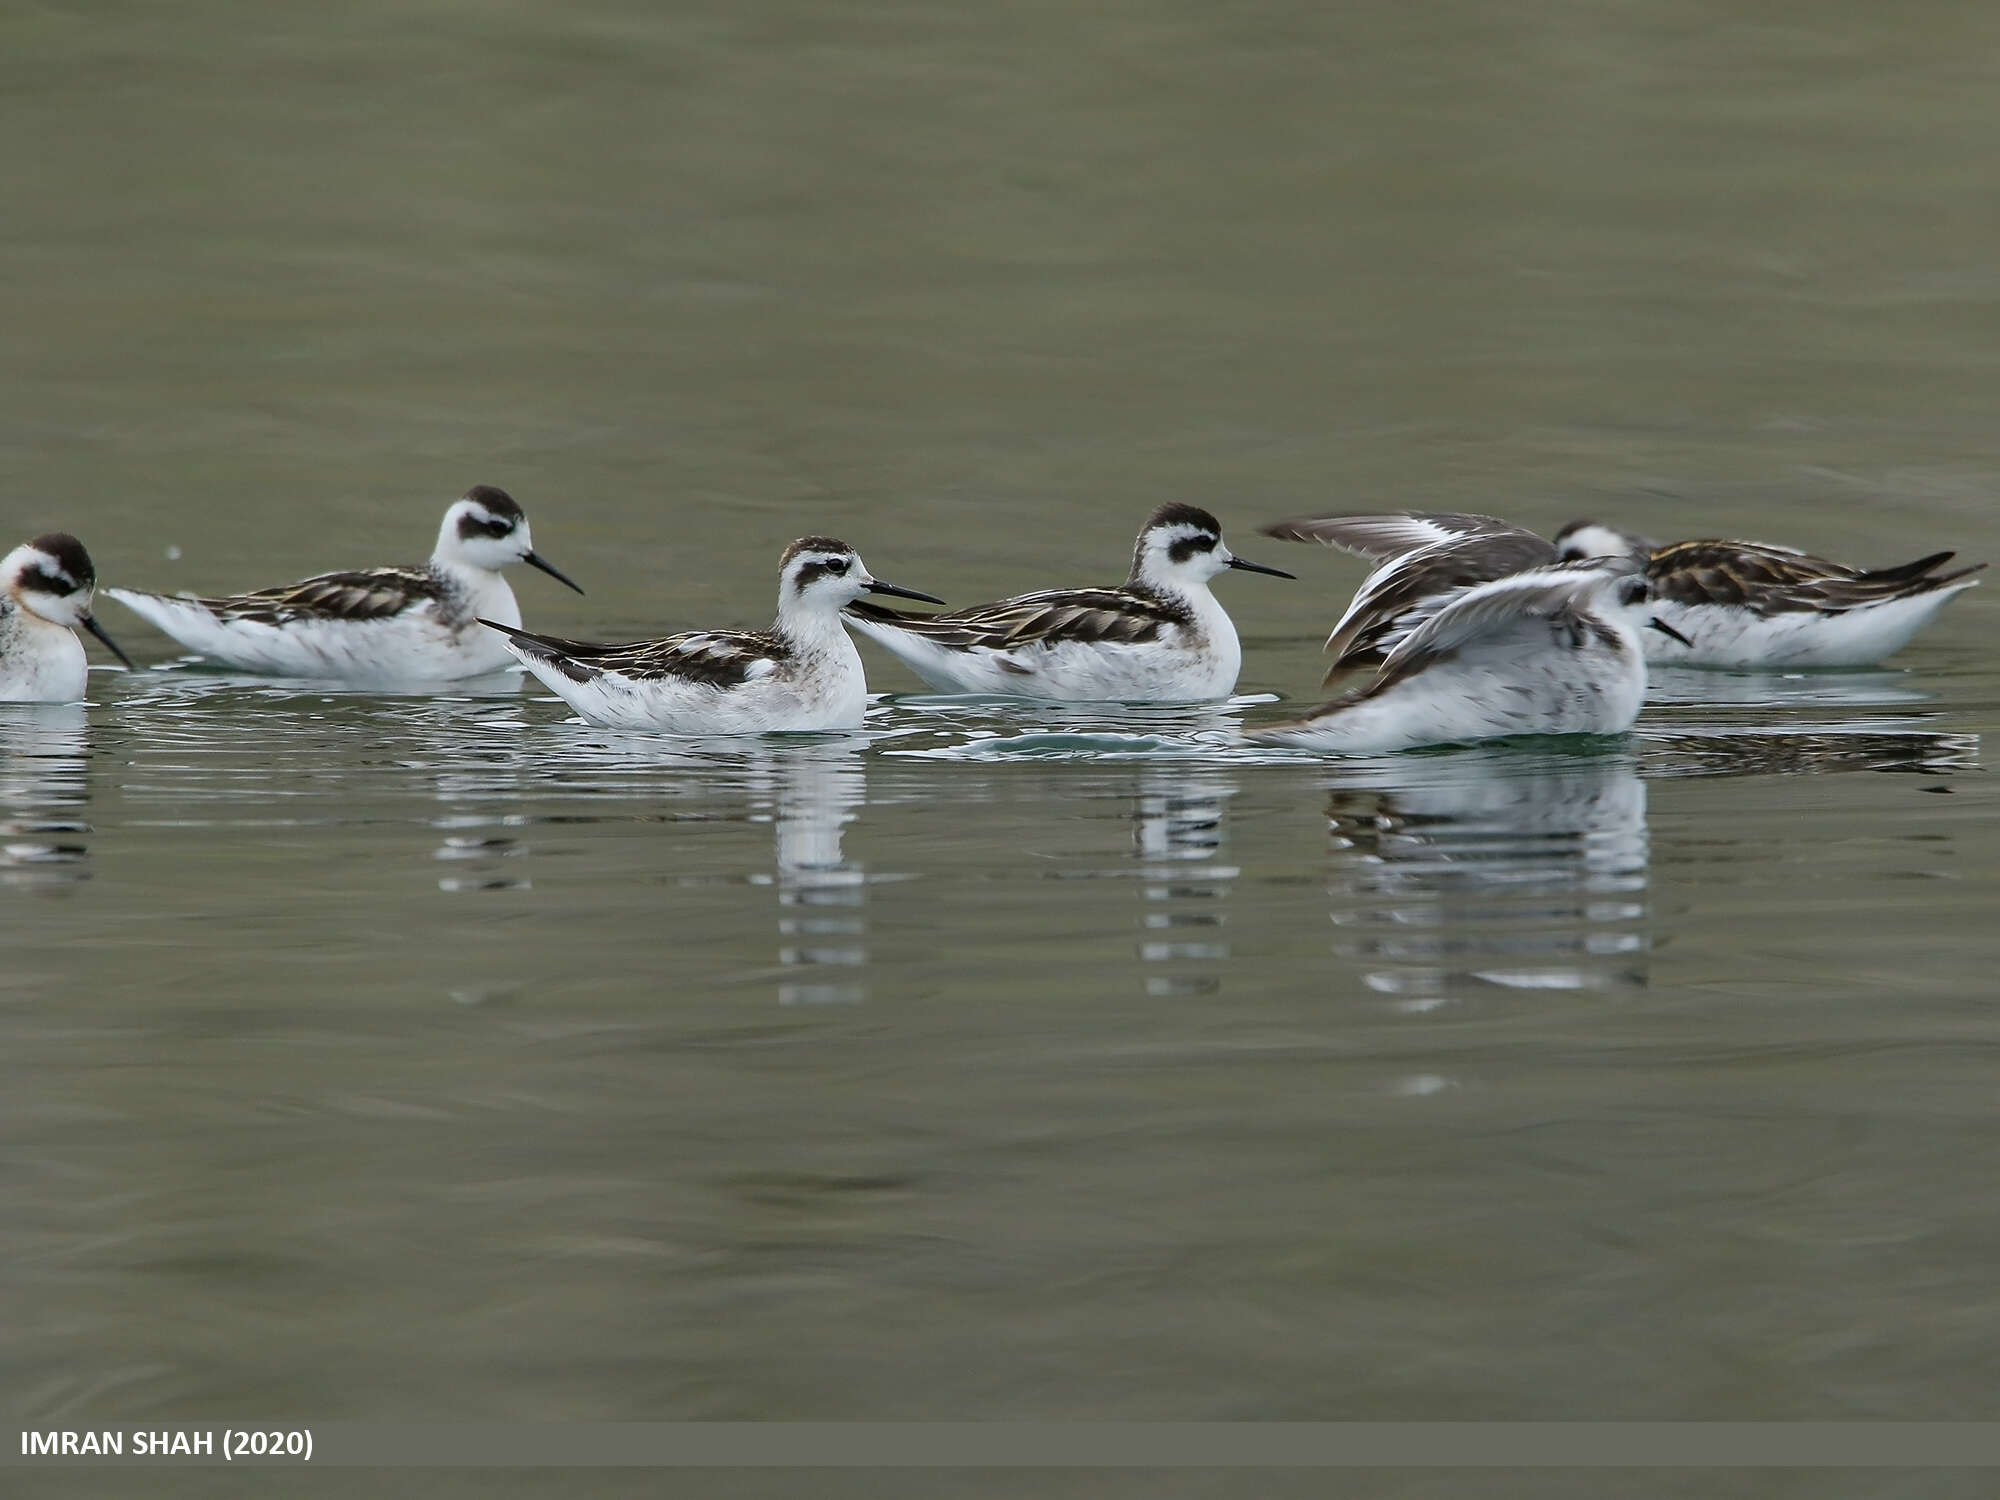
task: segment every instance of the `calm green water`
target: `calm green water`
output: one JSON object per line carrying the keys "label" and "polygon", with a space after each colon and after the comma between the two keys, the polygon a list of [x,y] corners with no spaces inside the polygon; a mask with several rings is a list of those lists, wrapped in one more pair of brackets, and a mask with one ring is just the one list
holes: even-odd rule
{"label": "calm green water", "polygon": [[1498,510],[1544,529],[1591,512],[1664,535],[1746,534],[1883,564],[1942,547],[2000,556],[2000,273],[1994,269],[2000,11],[1831,4],[1754,22],[1723,4],[856,6],[432,3],[287,12],[246,4],[19,9],[0,22],[0,428],[12,539],[58,524],[82,535],[107,582],[214,591],[425,554],[445,502],[475,481],[507,486],[586,600],[530,574],[516,584],[531,625],[604,637],[768,619],[778,550],[801,531],[844,535],[884,576],[961,601],[1122,575],[1136,522],[1162,498],[1209,504],[1245,553],[1303,576],[1222,580],[1248,646],[1238,706],[1118,714],[925,702],[893,661],[868,653],[880,705],[857,735],[704,747],[590,730],[509,678],[424,697],[300,689],[173,667],[173,647],[109,602],[104,620],[151,671],[97,674],[89,709],[0,711],[0,1392],[35,1426],[274,1415],[304,1419],[1985,1417],[2000,1368],[1996,792],[1979,762],[2000,717],[1990,590],[1974,591],[1888,670],[1803,677],[1667,674],[1636,736],[1336,763],[1225,749],[1228,724],[1313,695],[1318,641],[1362,570],[1251,533],[1277,513],[1408,504]]}

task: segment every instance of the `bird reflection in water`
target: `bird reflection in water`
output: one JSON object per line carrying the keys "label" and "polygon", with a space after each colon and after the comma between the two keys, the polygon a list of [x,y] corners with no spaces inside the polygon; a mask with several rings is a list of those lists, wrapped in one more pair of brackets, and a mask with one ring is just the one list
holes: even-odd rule
{"label": "bird reflection in water", "polygon": [[779,962],[789,972],[777,989],[781,1005],[860,1003],[865,997],[867,874],[843,855],[843,830],[866,800],[866,771],[854,744],[840,742],[799,747],[771,757],[753,779],[759,813],[773,821],[778,902]]}
{"label": "bird reflection in water", "polygon": [[440,838],[433,857],[447,867],[437,878],[439,890],[449,893],[533,889],[530,877],[516,861],[527,851],[517,832],[527,820],[522,807],[526,772],[516,758],[487,754],[461,768],[446,769],[437,775],[434,794],[445,810],[430,821]]}
{"label": "bird reflection in water", "polygon": [[1794,730],[1753,729],[1689,734],[1655,733],[1649,736],[1642,750],[1649,777],[1727,776],[1809,774],[1867,771],[1945,776],[1979,769],[1980,737],[1975,733],[1833,728]]}
{"label": "bird reflection in water", "polygon": [[1213,773],[1162,768],[1148,770],[1141,779],[1133,818],[1135,855],[1141,864],[1145,933],[1138,950],[1146,969],[1146,991],[1153,996],[1215,992],[1221,988],[1216,965],[1230,956],[1222,929],[1226,921],[1225,901],[1239,870],[1221,861],[1225,840],[1224,808],[1237,789],[1233,782]]}
{"label": "bird reflection in water", "polygon": [[84,813],[88,802],[88,719],[83,705],[0,705],[0,885],[19,888],[61,887],[89,878],[87,837],[92,831]]}
{"label": "bird reflection in water", "polygon": [[1401,760],[1380,787],[1341,785],[1329,793],[1332,919],[1345,935],[1337,950],[1360,963],[1365,984],[1403,1010],[1424,1011],[1506,991],[1609,991],[1646,985],[1649,933],[1646,792],[1629,753],[1532,754],[1499,748]]}

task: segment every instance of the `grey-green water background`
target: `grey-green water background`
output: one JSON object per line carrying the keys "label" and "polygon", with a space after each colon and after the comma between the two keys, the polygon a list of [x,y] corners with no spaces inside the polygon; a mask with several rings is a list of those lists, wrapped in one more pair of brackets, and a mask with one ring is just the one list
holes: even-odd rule
{"label": "grey-green water background", "polygon": [[[88,710],[0,710],[0,1392],[37,1427],[219,1419],[1986,1417],[2000,1369],[1996,794],[1977,766],[2000,699],[1989,585],[1884,671],[1791,678],[1676,673],[1629,742],[1270,765],[1214,750],[1206,731],[1263,707],[1118,716],[883,703],[862,736],[706,751],[583,729],[535,686],[398,697],[179,671],[94,674]],[[216,591],[425,554],[445,502],[476,481],[510,488],[585,600],[529,573],[515,583],[531,625],[608,637],[768,619],[777,551],[806,530],[853,540],[881,575],[961,601],[1121,575],[1137,520],[1164,498],[1211,506],[1246,554],[1303,576],[1221,580],[1247,643],[1243,693],[1311,699],[1321,638],[1361,568],[1252,534],[1282,512],[1404,506],[1495,510],[1544,528],[1590,513],[1667,535],[1752,535],[1882,564],[1943,547],[2000,556],[2000,11],[1961,5],[1522,4],[431,4],[13,6],[0,21],[0,540],[74,529],[111,583]],[[174,649],[109,601],[102,618],[150,666]],[[866,647],[876,690],[917,684]]]}

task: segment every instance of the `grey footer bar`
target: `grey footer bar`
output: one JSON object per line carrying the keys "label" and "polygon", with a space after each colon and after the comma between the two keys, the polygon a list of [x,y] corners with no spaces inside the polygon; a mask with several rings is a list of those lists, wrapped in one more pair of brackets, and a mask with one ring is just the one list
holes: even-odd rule
{"label": "grey footer bar", "polygon": [[84,1428],[21,1427],[17,1442],[0,1444],[0,1466],[256,1466],[1148,1468],[1201,1467],[1891,1467],[1983,1467],[2000,1465],[2000,1423],[1801,1422],[1349,1423],[937,1423],[339,1424],[282,1422],[237,1428],[191,1423]]}

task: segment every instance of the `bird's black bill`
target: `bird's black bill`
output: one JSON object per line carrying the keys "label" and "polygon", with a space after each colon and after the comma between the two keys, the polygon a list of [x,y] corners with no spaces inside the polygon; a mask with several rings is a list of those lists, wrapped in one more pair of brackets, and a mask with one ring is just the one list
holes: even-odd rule
{"label": "bird's black bill", "polygon": [[945,606],[947,602],[935,596],[876,580],[872,580],[867,586],[868,592],[912,599]]}
{"label": "bird's black bill", "polygon": [[1694,644],[1688,638],[1676,629],[1655,616],[1649,622],[1649,626],[1684,646],[1692,648]]}
{"label": "bird's black bill", "polygon": [[1259,573],[1289,579],[1296,579],[1296,575],[1274,568],[1250,562],[1240,557],[1232,556],[1227,564],[1229,568]]}
{"label": "bird's black bill", "polygon": [[524,556],[522,560],[532,567],[544,572],[581,595],[585,593],[580,586],[535,552],[531,551]]}
{"label": "bird's black bill", "polygon": [[92,615],[84,615],[80,622],[88,632],[95,637],[130,670],[137,670],[136,665],[108,635]]}

